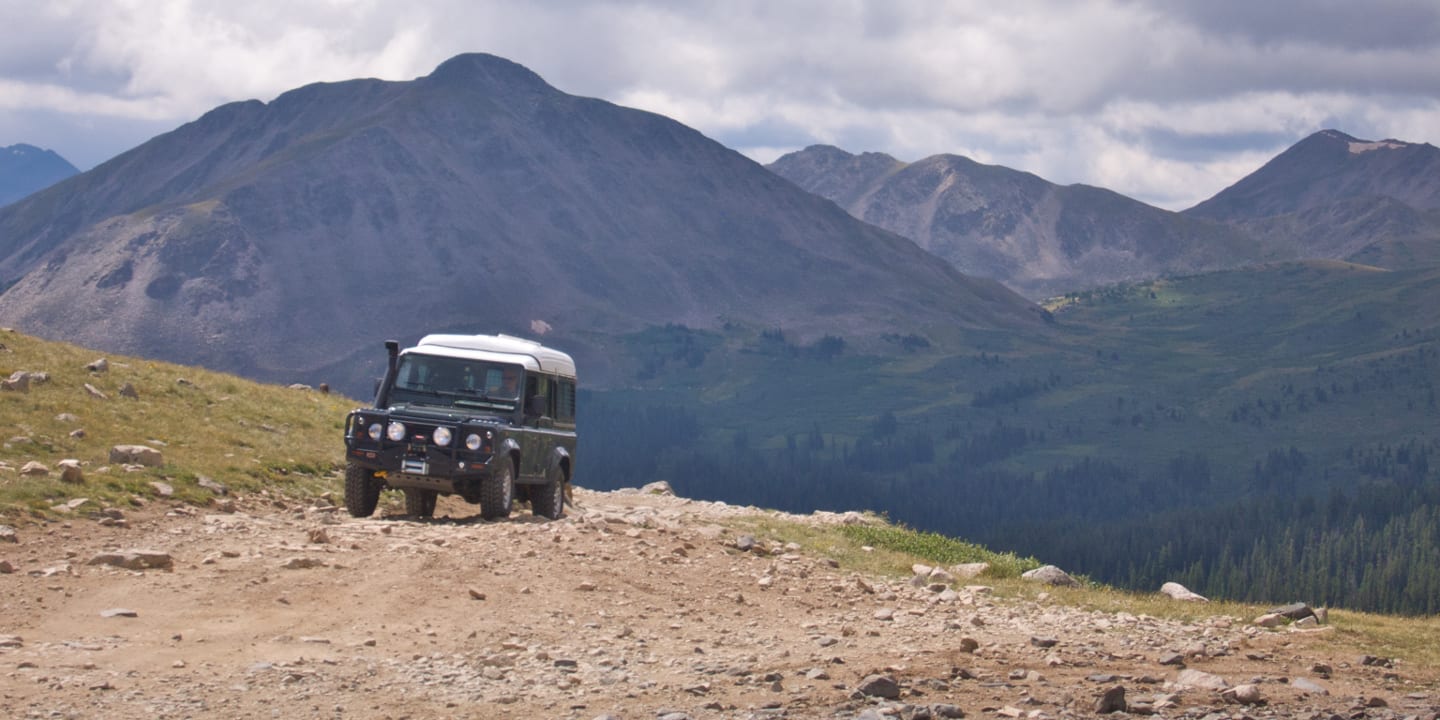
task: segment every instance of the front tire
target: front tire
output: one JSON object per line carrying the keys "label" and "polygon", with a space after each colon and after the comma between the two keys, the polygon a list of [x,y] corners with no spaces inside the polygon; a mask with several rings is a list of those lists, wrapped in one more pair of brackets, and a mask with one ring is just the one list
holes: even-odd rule
{"label": "front tire", "polygon": [[433,517],[438,497],[437,491],[407,488],[403,490],[405,502],[406,514],[412,516],[423,518]]}
{"label": "front tire", "polygon": [[372,470],[356,463],[350,462],[346,464],[344,497],[347,510],[352,517],[362,518],[371,516],[377,507],[381,489],[380,484],[375,478]]}
{"label": "front tire", "polygon": [[513,463],[507,458],[502,458],[496,463],[497,467],[491,475],[481,482],[481,514],[483,519],[488,520],[504,519],[510,515],[514,499]]}
{"label": "front tire", "polygon": [[533,514],[553,520],[559,520],[564,515],[564,483],[565,475],[562,469],[556,468],[544,484],[530,487],[530,492]]}

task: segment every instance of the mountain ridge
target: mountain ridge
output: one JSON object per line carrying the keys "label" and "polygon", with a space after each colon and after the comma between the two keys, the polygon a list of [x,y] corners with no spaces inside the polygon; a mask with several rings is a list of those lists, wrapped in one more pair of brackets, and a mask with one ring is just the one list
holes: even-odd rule
{"label": "mountain ridge", "polygon": [[[356,389],[378,370],[372,346],[384,337],[418,337],[421,328],[465,332],[554,328],[554,340],[584,354],[611,334],[671,323],[713,328],[731,322],[789,329],[796,337],[874,336],[893,331],[953,333],[959,329],[1044,328],[1043,312],[993,281],[968,278],[900,236],[868,226],[686,126],[655,114],[565,94],[517,64],[487,54],[459,55],[412,82],[357,80],[303,86],[265,103],[250,101],[226,104],[91,171],[0,211],[0,282],[8,283],[0,319],[45,335],[269,378],[301,375]],[[111,319],[98,323],[79,308],[106,307]]]}
{"label": "mountain ridge", "polygon": [[880,153],[853,154],[830,146],[813,146],[781,157],[767,167],[804,188],[835,201],[857,217],[910,238],[967,273],[996,279],[1032,299],[1094,286],[1148,278],[1167,273],[1204,271],[1265,258],[1265,253],[1228,226],[1151,207],[1107,189],[1083,185],[1059,186],[1030,173],[950,154],[933,155],[910,164]]}
{"label": "mountain ridge", "polygon": [[0,207],[10,204],[78,173],[78,168],[52,150],[39,148],[25,143],[19,143],[6,147],[0,147]]}

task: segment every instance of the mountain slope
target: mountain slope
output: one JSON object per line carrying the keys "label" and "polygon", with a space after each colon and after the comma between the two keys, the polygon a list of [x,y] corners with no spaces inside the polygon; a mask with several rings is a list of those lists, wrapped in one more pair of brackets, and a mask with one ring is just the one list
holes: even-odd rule
{"label": "mountain slope", "polygon": [[967,273],[993,278],[1032,298],[1121,281],[1228,267],[1265,256],[1247,237],[1221,224],[1187,217],[1155,208],[1104,189],[1081,185],[1057,186],[1034,175],[1002,167],[985,165],[954,155],[935,155],[907,165],[879,152],[854,155],[829,146],[814,146],[779,158],[767,167],[806,189],[833,200],[857,217],[910,238]]}
{"label": "mountain slope", "polygon": [[378,340],[439,330],[531,332],[553,328],[551,340],[601,364],[606,337],[656,324],[779,326],[800,337],[961,328],[1042,327],[1041,312],[994,282],[965,277],[903,238],[871,228],[685,126],[657,115],[563,94],[520,65],[488,55],[462,55],[411,83],[362,80],[306,86],[266,102],[235,102],[0,212],[0,282],[7,283],[0,320],[41,335],[274,379],[329,380],[361,393],[378,366]]}
{"label": "mountain slope", "polygon": [[1390,139],[1378,141],[1361,140],[1335,130],[1323,130],[1303,139],[1248,176],[1186,212],[1188,216],[1228,222],[1295,257],[1347,259],[1395,268],[1440,261],[1440,148]]}
{"label": "mountain slope", "polygon": [[0,149],[0,206],[7,205],[79,172],[74,166],[52,150],[44,150],[27,144],[18,144]]}

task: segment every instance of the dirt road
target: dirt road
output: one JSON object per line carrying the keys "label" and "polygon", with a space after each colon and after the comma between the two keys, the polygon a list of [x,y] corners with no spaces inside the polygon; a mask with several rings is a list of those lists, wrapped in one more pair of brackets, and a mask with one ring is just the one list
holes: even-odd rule
{"label": "dirt road", "polygon": [[[0,545],[0,556],[14,571],[0,576],[0,716],[48,718],[671,718],[1087,717],[1095,714],[1102,695],[1123,686],[1125,708],[1166,717],[1431,717],[1440,700],[1405,672],[1334,656],[1323,634],[1262,631],[1222,617],[1191,624],[1088,611],[1043,601],[997,598],[984,587],[919,588],[901,579],[859,576],[804,550],[759,542],[758,550],[737,550],[736,518],[756,511],[628,491],[579,492],[579,508],[555,523],[520,513],[507,522],[481,523],[474,507],[443,498],[438,512],[460,520],[352,519],[328,503],[305,507],[265,497],[240,498],[231,512],[158,504],[124,511],[122,523],[81,514],[66,522],[18,528],[19,543]],[[89,562],[104,551],[154,551],[112,561],[173,567],[132,569]],[[1196,686],[1213,678],[1229,685],[1227,693]]]}

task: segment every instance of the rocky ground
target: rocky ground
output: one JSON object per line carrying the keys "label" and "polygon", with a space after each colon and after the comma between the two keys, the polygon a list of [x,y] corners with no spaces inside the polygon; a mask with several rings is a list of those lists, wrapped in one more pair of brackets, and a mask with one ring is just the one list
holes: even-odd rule
{"label": "rocky ground", "polygon": [[[107,515],[80,513],[70,521],[20,527],[0,556],[0,716],[23,718],[496,718],[758,718],[1087,717],[1109,710],[1171,718],[1434,718],[1440,702],[1433,679],[1336,649],[1328,629],[1271,631],[1219,617],[1192,624],[1083,610],[1046,599],[1002,599],[976,580],[940,587],[855,574],[801,549],[743,538],[734,521],[756,510],[634,492],[579,492],[578,507],[558,522],[539,521],[522,512],[506,522],[482,523],[473,506],[442,498],[438,520],[420,522],[400,517],[354,520],[327,503],[300,508],[291,501],[251,496],[208,509],[159,504]],[[841,522],[845,517],[820,514],[800,521]]]}

